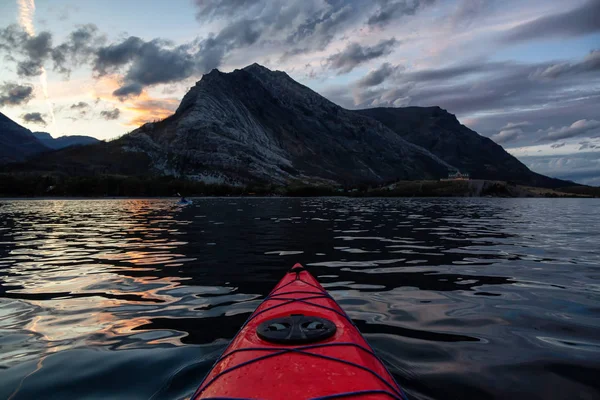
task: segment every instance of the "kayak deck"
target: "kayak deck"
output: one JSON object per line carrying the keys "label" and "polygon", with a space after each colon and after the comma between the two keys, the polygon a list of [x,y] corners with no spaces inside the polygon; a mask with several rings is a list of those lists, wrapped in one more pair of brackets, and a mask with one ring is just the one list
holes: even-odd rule
{"label": "kayak deck", "polygon": [[[215,398],[308,399],[360,398],[377,399],[405,399],[404,394],[348,316],[312,275],[297,263],[284,277],[250,317],[207,375],[192,398],[197,399]],[[322,338],[312,342],[304,333],[299,336],[292,333],[283,338],[289,330],[302,330],[307,327],[325,332]],[[274,342],[265,338],[272,334],[282,336]],[[336,326],[323,326],[330,322]],[[304,327],[296,329],[296,325]]]}

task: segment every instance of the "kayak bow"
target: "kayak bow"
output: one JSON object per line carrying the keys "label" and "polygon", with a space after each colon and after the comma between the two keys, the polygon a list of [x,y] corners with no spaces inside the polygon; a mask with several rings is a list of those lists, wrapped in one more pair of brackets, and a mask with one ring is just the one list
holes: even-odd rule
{"label": "kayak bow", "polygon": [[204,379],[192,399],[336,399],[340,398],[383,399],[406,399],[403,392],[348,316],[311,274],[297,263],[283,278],[249,318]]}

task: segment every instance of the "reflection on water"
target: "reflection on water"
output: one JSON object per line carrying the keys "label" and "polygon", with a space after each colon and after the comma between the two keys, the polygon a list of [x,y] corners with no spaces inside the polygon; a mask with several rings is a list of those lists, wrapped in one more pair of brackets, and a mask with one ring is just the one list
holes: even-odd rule
{"label": "reflection on water", "polygon": [[188,397],[245,319],[293,263],[302,261],[345,308],[413,399],[481,398],[544,399],[599,398],[600,348],[600,202],[590,199],[196,199],[190,207],[179,207],[171,200],[74,200],[0,201],[0,398],[25,399],[44,393],[44,398],[107,398],[176,399]]}

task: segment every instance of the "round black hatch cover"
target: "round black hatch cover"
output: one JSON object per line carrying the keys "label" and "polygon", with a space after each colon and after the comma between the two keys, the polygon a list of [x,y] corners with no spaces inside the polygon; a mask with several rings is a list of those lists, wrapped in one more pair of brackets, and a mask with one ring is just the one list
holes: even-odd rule
{"label": "round black hatch cover", "polygon": [[334,335],[336,331],[336,327],[334,323],[327,319],[311,316],[305,316],[301,314],[292,314],[290,316],[268,320],[260,324],[257,329],[257,333],[260,338],[266,341],[283,344],[304,344],[318,342],[326,339]]}

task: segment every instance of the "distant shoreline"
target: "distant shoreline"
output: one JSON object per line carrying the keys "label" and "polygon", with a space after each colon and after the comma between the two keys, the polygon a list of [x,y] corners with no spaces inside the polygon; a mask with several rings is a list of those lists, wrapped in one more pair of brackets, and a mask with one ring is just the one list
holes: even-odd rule
{"label": "distant shoreline", "polygon": [[285,186],[262,183],[250,184],[246,186],[237,186],[221,184],[206,184],[201,182],[163,177],[137,177],[115,176],[79,177],[59,177],[32,175],[0,175],[0,199],[72,199],[76,200],[127,199],[177,199],[177,193],[181,193],[187,197],[362,197],[397,197],[401,198],[424,197],[476,197],[521,198],[587,198],[600,197],[600,188],[584,186],[576,186],[554,189],[525,186],[503,181],[477,180],[441,180],[400,181],[382,186],[370,186],[366,184],[353,187],[347,187],[319,184],[295,183]]}

